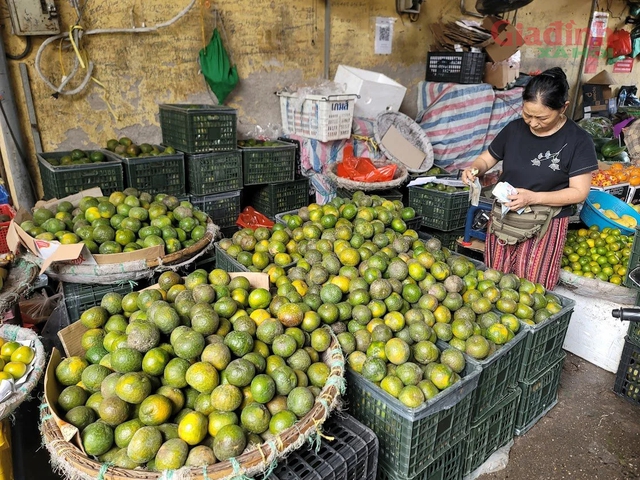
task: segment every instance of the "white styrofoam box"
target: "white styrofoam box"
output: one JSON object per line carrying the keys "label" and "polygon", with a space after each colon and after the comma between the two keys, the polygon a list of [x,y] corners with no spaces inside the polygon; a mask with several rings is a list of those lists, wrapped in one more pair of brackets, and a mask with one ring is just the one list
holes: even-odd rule
{"label": "white styrofoam box", "polygon": [[557,286],[554,291],[561,295],[572,299],[576,302],[564,343],[563,348],[597,366],[613,373],[617,372],[629,324],[613,318],[611,314],[612,310],[622,307],[629,307],[629,305],[624,305],[597,298],[582,296],[562,286]]}
{"label": "white styrofoam box", "polygon": [[361,97],[355,101],[354,117],[374,118],[380,113],[387,110],[398,111],[405,95],[407,88],[383,74],[343,65],[339,65],[333,82],[345,84],[346,86],[345,92],[351,94],[357,94]]}

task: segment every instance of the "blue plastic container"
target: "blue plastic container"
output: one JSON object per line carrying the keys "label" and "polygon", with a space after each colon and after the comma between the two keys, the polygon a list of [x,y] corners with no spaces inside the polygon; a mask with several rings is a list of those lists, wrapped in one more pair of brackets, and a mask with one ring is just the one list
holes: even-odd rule
{"label": "blue plastic container", "polygon": [[625,235],[635,235],[635,229],[628,228],[606,217],[598,208],[594,207],[594,204],[599,204],[601,209],[606,210],[611,210],[619,216],[628,215],[636,219],[640,225],[640,215],[631,206],[619,199],[605,192],[593,190],[589,193],[579,216],[586,226],[596,225],[602,229],[606,227],[617,228]]}

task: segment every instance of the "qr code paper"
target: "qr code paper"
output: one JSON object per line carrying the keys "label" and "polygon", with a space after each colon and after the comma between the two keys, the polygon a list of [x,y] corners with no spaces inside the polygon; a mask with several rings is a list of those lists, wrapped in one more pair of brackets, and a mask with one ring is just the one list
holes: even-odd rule
{"label": "qr code paper", "polygon": [[392,54],[393,23],[394,19],[383,17],[377,17],[376,23],[375,50],[375,54]]}

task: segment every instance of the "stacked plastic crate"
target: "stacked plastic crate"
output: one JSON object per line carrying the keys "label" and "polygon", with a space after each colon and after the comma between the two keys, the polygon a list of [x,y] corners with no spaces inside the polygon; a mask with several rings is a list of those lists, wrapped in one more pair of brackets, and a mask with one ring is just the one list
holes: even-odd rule
{"label": "stacked plastic crate", "polygon": [[519,386],[522,392],[515,425],[515,435],[523,435],[556,405],[561,373],[566,354],[562,348],[575,304],[574,300],[552,293],[561,301],[562,309],[547,319],[535,325],[524,325],[527,335],[524,341],[524,350],[519,377]]}
{"label": "stacked plastic crate", "polygon": [[235,109],[223,106],[180,104],[163,104],[159,106],[163,143],[171,146],[184,154],[186,174],[186,190],[193,205],[209,215],[215,223],[225,232],[233,231],[241,206],[241,192],[243,187],[242,156],[237,147],[237,113]]}

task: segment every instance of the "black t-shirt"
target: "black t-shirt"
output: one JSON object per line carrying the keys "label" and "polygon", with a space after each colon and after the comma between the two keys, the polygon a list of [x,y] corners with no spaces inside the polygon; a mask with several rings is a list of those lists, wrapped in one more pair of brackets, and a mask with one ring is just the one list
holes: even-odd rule
{"label": "black t-shirt", "polygon": [[[496,160],[502,160],[502,172],[499,181],[505,181],[517,188],[522,188],[537,192],[557,191],[568,187],[570,177],[598,170],[597,159],[594,145],[590,135],[569,118],[557,132],[549,136],[541,137],[534,135],[522,118],[510,123],[498,134],[489,147],[489,152]],[[568,206],[563,208],[558,217],[568,216],[572,208]]]}

